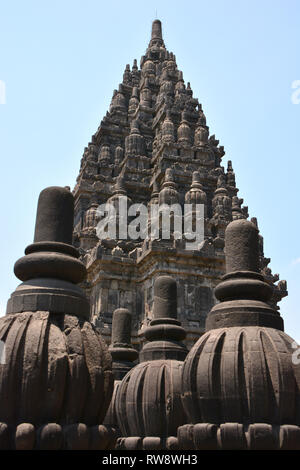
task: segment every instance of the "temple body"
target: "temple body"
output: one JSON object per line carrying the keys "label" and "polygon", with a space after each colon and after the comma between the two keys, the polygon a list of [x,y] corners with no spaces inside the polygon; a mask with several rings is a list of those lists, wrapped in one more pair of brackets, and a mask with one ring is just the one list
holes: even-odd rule
{"label": "temple body", "polygon": [[[133,344],[139,344],[144,329],[151,320],[154,277],[159,274],[171,275],[178,283],[178,317],[187,332],[186,344],[190,347],[204,330],[206,317],[215,302],[214,289],[225,272],[224,249],[224,232],[229,222],[235,219],[248,217],[247,207],[242,207],[243,200],[239,198],[231,160],[225,170],[222,164],[224,149],[214,135],[210,135],[201,104],[194,97],[189,83],[185,84],[182,73],[177,67],[175,55],[167,50],[163,40],[160,20],[154,20],[151,40],[138,68],[136,59],[131,69],[127,64],[120,87],[114,91],[110,108],[83,154],[80,171],[74,191],[75,201],[75,220],[74,243],[80,250],[88,271],[88,279],[84,286],[91,300],[92,319],[109,343],[111,333],[112,313],[117,308],[129,308],[133,316]],[[155,203],[202,203],[205,207],[204,241],[194,250],[186,250],[181,240],[137,240],[112,238],[99,240],[96,233],[97,219],[97,206],[108,201],[113,203],[120,195],[127,196],[132,203],[142,203],[149,207]],[[260,239],[260,269],[273,289],[273,295],[270,302],[275,308],[278,301],[287,294],[285,280],[276,284],[279,275],[273,275],[268,267],[269,259],[264,257],[262,236]]]}

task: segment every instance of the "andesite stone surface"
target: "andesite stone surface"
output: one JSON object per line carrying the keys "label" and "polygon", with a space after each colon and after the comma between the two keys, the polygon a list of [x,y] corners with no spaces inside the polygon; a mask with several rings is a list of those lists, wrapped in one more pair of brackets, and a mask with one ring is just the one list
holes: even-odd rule
{"label": "andesite stone surface", "polygon": [[68,188],[51,187],[41,191],[37,212],[34,243],[25,249],[26,255],[15,263],[15,273],[24,282],[18,286],[8,302],[6,316],[0,318],[0,338],[5,344],[5,363],[0,366],[0,448],[21,450],[92,449],[105,449],[114,445],[116,434],[114,429],[101,425],[110,402],[113,388],[113,379],[110,354],[104,341],[89,320],[89,303],[85,294],[76,284],[84,279],[86,272],[85,266],[78,259],[79,254],[71,244],[73,225],[74,199]]}
{"label": "andesite stone surface", "polygon": [[148,341],[143,347],[139,356],[140,363],[130,370],[119,384],[116,394],[115,401],[116,416],[122,436],[117,443],[117,449],[151,450],[156,449],[178,449],[178,444],[176,436],[178,426],[184,423],[186,419],[181,400],[181,372],[183,363],[187,350],[182,341],[185,337],[185,332],[176,318],[176,281],[168,276],[160,276],[155,280],[154,289],[154,312],[153,319],[145,332],[145,336]]}
{"label": "andesite stone surface", "polygon": [[118,422],[116,414],[116,401],[117,391],[123,377],[133,368],[138,357],[138,351],[131,346],[131,334],[132,316],[128,309],[118,309],[114,311],[112,326],[112,340],[109,349],[113,359],[112,367],[114,378],[114,390],[109,408],[104,420],[104,424],[110,425],[118,430],[118,434],[121,435],[118,429]]}
{"label": "andesite stone surface", "polygon": [[[143,340],[143,333],[152,318],[154,294],[154,280],[159,275],[170,275],[176,280],[178,291],[178,317],[187,332],[186,343],[190,348],[204,331],[206,316],[216,302],[214,289],[225,272],[224,243],[225,228],[232,220],[248,217],[248,211],[238,193],[233,167],[230,159],[225,167],[221,164],[225,153],[224,148],[210,131],[201,104],[194,96],[190,84],[184,82],[182,71],[178,69],[175,55],[166,49],[163,38],[161,21],[154,20],[150,43],[138,66],[136,60],[125,68],[122,82],[114,92],[109,110],[85,149],[82,157],[80,170],[74,190],[75,212],[74,243],[79,249],[88,272],[87,280],[81,285],[91,298],[92,320],[110,344],[112,314],[116,308],[129,308],[133,318],[132,339],[134,345],[140,347]],[[97,239],[95,228],[99,220],[96,211],[97,205],[110,201],[116,202],[120,195],[126,195],[134,203],[143,203],[149,207],[157,202],[200,203],[205,204],[204,241],[194,250],[186,250],[184,241],[171,236],[170,240],[151,240]],[[265,277],[273,292],[268,302],[275,309],[279,300],[287,294],[285,281],[279,281],[279,275],[273,275],[268,265],[271,259],[264,257],[262,236],[260,237],[259,252],[259,270]]]}
{"label": "andesite stone surface", "polygon": [[227,227],[225,234],[225,246],[227,273],[217,287],[215,294],[220,302],[213,307],[207,318],[206,325],[206,332],[191,349],[184,363],[182,378],[182,398],[187,417],[187,425],[178,428],[178,439],[180,448],[204,450],[213,449],[296,449],[300,450],[300,366],[293,363],[294,341],[283,332],[283,321],[277,310],[273,309],[268,302],[272,294],[272,288],[259,272],[259,239],[257,227],[251,222],[242,219],[231,222]]}

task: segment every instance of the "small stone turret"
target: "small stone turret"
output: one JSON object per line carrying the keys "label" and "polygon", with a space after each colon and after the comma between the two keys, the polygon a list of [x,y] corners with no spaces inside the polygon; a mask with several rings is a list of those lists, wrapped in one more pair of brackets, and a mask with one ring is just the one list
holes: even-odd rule
{"label": "small stone turret", "polygon": [[208,127],[204,125],[201,122],[202,120],[201,117],[197,124],[197,127],[195,131],[194,140],[194,145],[197,147],[203,147],[207,145],[208,141],[209,134]]}
{"label": "small stone turret", "polygon": [[159,47],[164,46],[164,44],[162,36],[162,26],[161,21],[157,19],[158,20],[154,20],[152,24],[151,40],[149,46],[150,47]]}
{"label": "small stone turret", "polygon": [[185,86],[183,78],[183,74],[182,71],[179,71],[178,74],[178,78],[177,82],[175,86],[175,91],[176,95],[178,95],[185,92]]}
{"label": "small stone turret", "polygon": [[97,215],[97,211],[98,205],[97,201],[95,199],[93,200],[92,200],[89,208],[85,215],[84,224],[84,230],[88,231],[89,232],[95,232],[95,227],[96,227],[99,220],[99,216]]}
{"label": "small stone turret", "polygon": [[140,132],[139,128],[139,124],[137,120],[133,120],[131,124],[131,128],[129,136],[126,137],[125,142],[125,151],[126,155],[144,155],[145,147],[144,143],[144,139]]}
{"label": "small stone turret", "polygon": [[148,59],[143,65],[142,70],[142,75],[147,77],[155,76],[156,69],[155,65],[153,61]]}
{"label": "small stone turret", "polygon": [[99,157],[99,161],[101,160],[102,162],[106,161],[105,162],[109,163],[110,157],[110,149],[109,145],[104,145],[100,148]]}
{"label": "small stone turret", "polygon": [[231,200],[228,194],[225,181],[225,176],[226,175],[222,174],[218,176],[217,188],[214,193],[214,196],[212,201],[213,213],[213,217],[211,221],[216,228],[218,238],[224,239],[226,226],[232,219],[231,204]]}
{"label": "small stone turret", "polygon": [[124,156],[124,152],[122,147],[121,146],[117,146],[115,150],[115,155],[114,153],[115,159],[115,164],[118,165],[122,162]]}
{"label": "small stone turret", "polygon": [[[174,173],[172,169],[168,168],[165,173],[165,180],[159,193],[159,197],[158,199],[160,208],[162,209],[162,217],[159,218],[159,238],[166,240],[171,239],[180,239],[182,232],[182,215],[181,208],[179,205],[179,195],[175,181]],[[172,205],[172,211],[167,212]],[[167,222],[167,217],[169,217],[169,224],[165,222]]]}
{"label": "small stone turret", "polygon": [[36,221],[34,243],[28,246],[23,257],[15,263],[15,275],[23,281],[8,300],[6,316],[0,319],[0,338],[5,344],[5,364],[1,365],[0,374],[1,401],[0,406],[0,447],[18,449],[103,449],[113,442],[114,438],[109,442],[107,429],[100,425],[109,405],[112,393],[113,378],[111,368],[111,357],[100,335],[89,321],[89,303],[83,291],[76,285],[85,278],[86,268],[78,259],[78,251],[71,245],[73,228],[74,200],[69,188],[51,187],[42,191],[39,198]]}
{"label": "small stone turret", "polygon": [[[206,226],[207,212],[207,197],[200,180],[201,180],[200,173],[196,170],[192,175],[192,183],[190,189],[185,196],[185,213],[184,215],[185,219],[184,223],[185,227],[185,234],[187,238],[189,229],[191,229],[195,232],[197,223],[203,218],[203,237],[205,230]],[[188,220],[191,227],[186,227],[188,224]],[[190,208],[188,208],[187,204],[190,204]]]}
{"label": "small stone turret", "polygon": [[176,429],[186,419],[183,410],[180,396],[181,390],[181,369],[187,350],[181,342],[185,337],[185,332],[177,318],[177,295],[176,282],[168,276],[161,276],[155,280],[154,289],[154,299],[153,318],[149,326],[145,331],[145,337],[149,342],[145,344],[140,354],[140,363],[131,370],[123,379],[118,388],[116,398],[116,413],[119,425],[123,438],[119,439],[118,448],[129,449],[177,449]]}
{"label": "small stone turret", "polygon": [[168,110],[166,114],[166,117],[163,123],[162,128],[162,138],[163,142],[168,143],[172,143],[175,141],[174,132],[174,125],[171,119],[171,114],[169,110]]}
{"label": "small stone turret", "polygon": [[207,201],[207,197],[200,180],[200,174],[198,171],[194,171],[192,177],[192,183],[189,191],[186,193],[185,198],[185,202],[189,204],[202,204],[206,205]]}
{"label": "small stone turret", "polygon": [[128,111],[129,109],[129,114],[134,114],[137,108],[138,108],[139,102],[138,91],[138,87],[133,87],[131,97],[129,101],[129,106]]}
{"label": "small stone turret", "polygon": [[138,352],[131,346],[131,334],[132,316],[128,309],[122,308],[114,310],[112,325],[112,340],[109,348],[113,361],[113,365],[112,365],[115,382],[114,383],[114,390],[109,409],[104,420],[104,424],[109,425],[113,427],[117,427],[117,421],[115,405],[117,390],[121,381],[128,371],[134,367],[134,362],[138,356]]}
{"label": "small stone turret", "polygon": [[187,145],[191,144],[191,130],[188,121],[187,115],[185,111],[183,111],[180,126],[178,127],[177,136],[178,143],[182,144]]}
{"label": "small stone turret", "polygon": [[199,339],[186,358],[183,369],[182,380],[182,390],[184,407],[188,416],[188,425],[178,429],[179,446],[184,448],[211,449],[300,449],[300,366],[293,363],[294,341],[283,332],[283,321],[279,314],[267,303],[272,294],[272,287],[266,283],[264,278],[259,272],[259,246],[258,231],[253,223],[240,218],[228,224],[225,235],[226,273],[215,290],[216,297],[220,302],[213,307],[206,321],[206,333]]}
{"label": "small stone turret", "polygon": [[130,65],[128,64],[126,64],[125,70],[123,76],[123,83],[130,85],[131,81]]}
{"label": "small stone turret", "polygon": [[245,218],[245,216],[241,207],[242,202],[243,204],[243,199],[239,198],[236,196],[235,195],[232,199],[232,216],[233,220]]}
{"label": "small stone turret", "polygon": [[122,85],[120,85],[118,91],[115,91],[112,100],[110,107],[110,112],[112,113],[118,111],[124,113],[126,112],[126,100],[123,92]]}
{"label": "small stone turret", "polygon": [[235,174],[233,170],[232,163],[230,160],[228,162],[226,178],[227,178],[227,184],[230,186],[235,188],[236,187]]}
{"label": "small stone turret", "polygon": [[174,176],[174,172],[172,169],[168,168],[165,173],[165,177],[164,182],[162,186],[162,188],[159,194],[159,203],[160,205],[164,204],[168,204],[170,205],[175,204],[179,202],[179,195],[177,190]]}
{"label": "small stone turret", "polygon": [[133,366],[133,362],[138,358],[138,352],[131,346],[131,332],[132,316],[128,309],[120,308],[115,310],[113,314],[112,331],[112,338],[109,350],[112,356],[113,362],[113,372],[115,380],[121,380]]}
{"label": "small stone turret", "polygon": [[150,86],[149,80],[150,79],[146,78],[142,88],[141,87],[140,94],[140,103],[142,106],[149,107],[150,109],[152,102],[152,94]]}

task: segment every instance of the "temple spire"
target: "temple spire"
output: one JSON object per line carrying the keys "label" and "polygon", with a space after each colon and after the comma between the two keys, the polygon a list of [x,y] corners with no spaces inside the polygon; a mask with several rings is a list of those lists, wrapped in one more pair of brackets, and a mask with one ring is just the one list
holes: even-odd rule
{"label": "temple spire", "polygon": [[[104,266],[105,276],[98,275],[102,257],[102,248],[93,254],[98,242],[96,237],[87,237],[82,225],[92,193],[96,193],[98,202],[112,202],[119,208],[120,192],[125,188],[115,186],[117,177],[125,170],[126,176],[126,185],[124,193],[133,203],[142,204],[149,207],[148,223],[143,224],[143,229],[152,226],[152,235],[143,244],[140,237],[123,243],[124,255],[120,264],[117,260],[114,241],[101,241],[101,245],[116,264],[115,269],[128,283],[128,297],[137,291],[140,299],[144,296],[142,291],[157,272],[164,272],[164,263],[166,247],[174,249],[175,263],[178,269],[180,282],[183,283],[181,305],[189,305],[191,309],[182,311],[183,319],[190,315],[197,317],[199,306],[194,300],[198,287],[188,288],[189,281],[194,285],[197,275],[203,276],[206,280],[199,290],[207,292],[201,299],[201,319],[190,323],[187,342],[190,348],[204,329],[205,319],[215,300],[213,292],[216,280],[225,272],[224,239],[226,226],[233,220],[247,217],[247,209],[241,206],[240,198],[236,199],[238,192],[233,169],[230,159],[226,170],[221,164],[225,152],[216,136],[209,133],[209,125],[198,99],[194,96],[189,82],[185,83],[184,74],[177,66],[175,54],[165,48],[165,25],[162,33],[162,19],[155,15],[155,7],[149,25],[147,47],[139,62],[135,61],[126,66],[122,83],[114,92],[109,115],[104,117],[97,131],[88,145],[82,158],[80,172],[74,192],[76,198],[74,242],[79,245],[81,254],[88,258],[90,288],[95,322],[104,329],[109,339],[111,328],[110,316],[116,308],[122,307],[119,297],[115,295],[115,271],[109,269],[109,263]],[[204,261],[190,266],[188,256],[182,260],[179,252],[183,247],[187,250],[188,237],[182,238],[183,220],[178,211],[176,218],[170,210],[170,237],[161,230],[163,226],[161,214],[157,219],[155,204],[183,204],[186,196],[193,206],[187,214],[196,213],[196,204],[204,204],[205,231],[204,235],[205,245],[199,244],[198,255]],[[147,324],[153,301],[153,288],[142,303],[132,301],[130,308],[132,315],[139,320],[134,323],[133,334],[138,344],[142,343],[142,336],[137,331],[138,325]],[[147,273],[141,281],[132,275],[127,262],[135,264],[141,261]],[[274,285],[278,278],[272,277],[267,280],[274,288],[274,302],[288,294],[282,283]],[[162,256],[157,255],[153,258],[156,268],[152,269],[145,254],[148,249],[159,251]],[[205,267],[208,254],[207,249],[216,261],[208,272]],[[109,297],[114,300],[107,311],[106,288],[110,290]],[[261,269],[265,268],[265,257],[261,256]],[[98,307],[99,288],[103,297]],[[175,172],[176,178],[169,174],[168,169]],[[123,235],[126,239],[129,231],[124,229]],[[191,187],[192,173],[196,178]],[[198,187],[198,179],[203,185],[202,189]],[[155,180],[157,185],[156,190],[152,192]],[[132,226],[138,226],[138,218]],[[165,242],[159,241],[161,234]],[[173,229],[173,221],[178,225]],[[181,262],[186,263],[184,270]]]}
{"label": "temple spire", "polygon": [[162,32],[162,25],[160,20],[157,19],[153,21],[152,25],[151,40],[149,46],[162,46],[164,45],[163,41]]}

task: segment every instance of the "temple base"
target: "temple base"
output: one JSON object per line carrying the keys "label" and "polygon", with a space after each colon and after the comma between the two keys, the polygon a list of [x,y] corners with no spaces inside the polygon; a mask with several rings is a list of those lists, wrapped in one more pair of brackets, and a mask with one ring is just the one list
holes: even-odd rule
{"label": "temple base", "polygon": [[50,423],[37,427],[29,423],[22,423],[13,429],[5,423],[0,423],[0,449],[3,450],[93,450],[109,450],[114,449],[118,437],[118,433],[114,428],[102,425],[88,426],[83,423],[78,423],[62,426],[56,423]]}
{"label": "temple base", "polygon": [[115,448],[119,450],[179,450],[178,442],[177,438],[173,436],[165,438],[162,438],[154,436],[152,437],[129,437],[125,438],[123,437],[118,439]]}
{"label": "temple base", "polygon": [[199,423],[197,424],[185,425],[178,428],[178,444],[180,449],[185,450],[300,450],[300,427],[295,425],[272,425],[264,423],[257,423],[248,425],[244,425],[239,423],[225,423],[220,425],[205,423]]}

